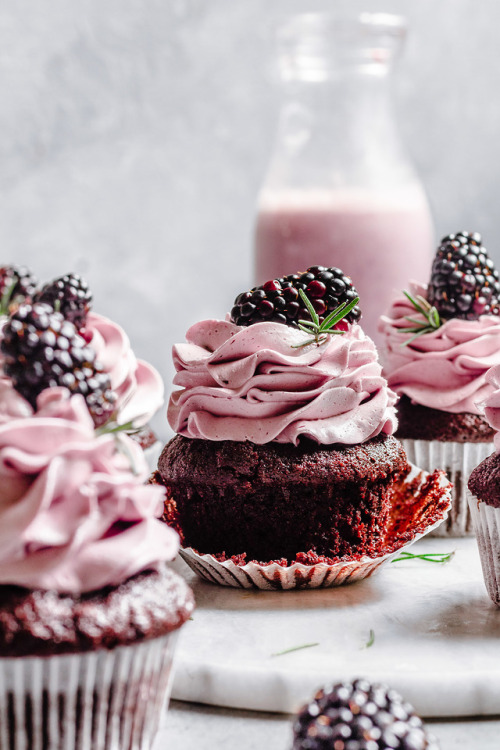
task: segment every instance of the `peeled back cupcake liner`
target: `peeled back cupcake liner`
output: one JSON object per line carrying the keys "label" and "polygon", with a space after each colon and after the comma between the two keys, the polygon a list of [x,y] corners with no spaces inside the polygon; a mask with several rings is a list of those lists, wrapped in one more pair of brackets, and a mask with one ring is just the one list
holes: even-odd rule
{"label": "peeled back cupcake liner", "polygon": [[[400,505],[390,523],[395,533],[386,539],[385,550],[377,557],[362,556],[358,559],[343,560],[333,564],[322,562],[312,565],[297,563],[285,567],[277,563],[265,564],[254,562],[238,565],[231,560],[220,561],[210,554],[202,554],[191,548],[181,548],[179,554],[198,576],[212,583],[235,588],[270,590],[281,590],[327,588],[355,582],[369,577],[384,564],[390,562],[406,547],[431,532],[446,518],[451,504],[451,484],[442,472],[435,472],[435,477],[413,466],[411,473],[401,482]],[[403,513],[408,504],[411,509],[409,517],[404,517]]]}
{"label": "peeled back cupcake liner", "polygon": [[467,492],[468,502],[479,550],[484,580],[488,594],[496,606],[500,607],[500,508],[496,508],[478,500],[468,489]]}
{"label": "peeled back cupcake liner", "polygon": [[12,750],[138,750],[149,750],[152,746],[161,718],[167,707],[171,689],[173,659],[178,631],[173,631],[165,636],[109,650],[39,657],[31,656],[0,658],[0,748]]}
{"label": "peeled back cupcake liner", "polygon": [[467,498],[467,484],[470,474],[475,467],[493,452],[494,448],[493,443],[468,443],[448,442],[432,440],[418,440],[405,438],[401,440],[408,457],[409,462],[418,466],[425,471],[430,472],[439,469],[445,471],[453,486],[451,508],[446,520],[431,532],[432,536],[439,537],[457,537],[474,536],[474,531]]}

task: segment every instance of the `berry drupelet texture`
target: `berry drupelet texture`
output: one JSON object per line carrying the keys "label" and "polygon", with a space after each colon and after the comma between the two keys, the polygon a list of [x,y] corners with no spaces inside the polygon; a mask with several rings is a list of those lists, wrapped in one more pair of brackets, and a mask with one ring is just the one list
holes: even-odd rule
{"label": "berry drupelet texture", "polygon": [[0,267],[0,305],[2,314],[8,314],[13,308],[27,300],[31,299],[35,292],[37,283],[36,279],[30,270],[24,266],[7,265],[9,266]]}
{"label": "berry drupelet texture", "polygon": [[86,281],[78,275],[72,273],[56,279],[44,285],[42,289],[35,294],[34,301],[37,302],[47,303],[60,312],[66,319],[70,321],[79,329],[85,326],[87,315],[91,308],[92,300],[92,294]]}
{"label": "berry drupelet texture", "polygon": [[428,733],[421,720],[415,713],[412,706],[404,701],[397,692],[379,684],[371,684],[367,680],[359,679],[352,682],[346,682],[326,687],[318,692],[313,701],[302,708],[294,724],[294,738],[292,750],[439,750],[439,745],[434,737]]}
{"label": "berry drupelet texture", "polygon": [[57,386],[67,387],[72,394],[80,394],[84,397],[95,424],[99,426],[105,423],[115,411],[116,394],[112,391],[109,376],[96,361],[96,354],[79,333],[73,323],[65,319],[61,313],[55,312],[49,304],[38,303],[31,305],[22,305],[8,320],[4,327],[1,348],[4,359],[4,372],[12,381],[14,388],[36,409],[37,396],[47,388]]}
{"label": "berry drupelet texture", "polygon": [[[312,304],[321,322],[342,303],[349,303],[359,296],[350,278],[337,268],[328,268],[321,266],[312,266],[303,273],[291,274],[284,277],[268,281],[264,284],[237,296],[231,311],[231,320],[238,325],[245,326],[264,321],[282,323],[296,328],[300,319],[310,320],[311,317],[299,294],[299,288],[304,292]],[[350,323],[357,322],[361,316],[361,309],[356,305],[344,319]]]}
{"label": "berry drupelet texture", "polygon": [[460,232],[443,237],[434,259],[428,291],[428,301],[444,319],[459,318],[469,320],[477,319],[482,315],[500,315],[500,287],[499,274],[481,241],[481,237],[479,233]]}

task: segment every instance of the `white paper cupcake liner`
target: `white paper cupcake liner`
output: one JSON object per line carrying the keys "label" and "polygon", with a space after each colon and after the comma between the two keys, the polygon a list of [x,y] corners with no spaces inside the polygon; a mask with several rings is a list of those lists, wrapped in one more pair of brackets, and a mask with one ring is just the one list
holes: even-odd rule
{"label": "white paper cupcake liner", "polygon": [[493,452],[494,448],[493,443],[464,443],[424,440],[402,439],[401,441],[407,454],[409,462],[428,472],[438,469],[445,471],[453,485],[452,500],[452,505],[447,519],[432,532],[433,537],[456,537],[473,536],[474,532],[467,500],[467,484],[470,474],[474,468]]}
{"label": "white paper cupcake liner", "polygon": [[149,750],[152,746],[162,713],[166,709],[171,687],[172,665],[177,635],[175,631],[165,636],[132,645],[86,653],[40,657],[26,657],[0,658],[0,750]]}
{"label": "white paper cupcake liner", "polygon": [[[451,504],[451,484],[442,474],[437,481],[432,497],[422,496],[421,501],[415,509],[415,519],[423,509],[427,512],[439,504],[438,516],[423,529],[413,534],[398,546],[394,544],[390,545],[390,551],[375,558],[364,556],[359,559],[342,561],[334,564],[320,563],[309,565],[298,563],[286,567],[275,563],[264,565],[251,561],[243,566],[235,564],[231,559],[221,562],[209,554],[201,554],[190,548],[181,549],[180,554],[187,564],[203,579],[224,586],[248,589],[275,590],[305,589],[333,587],[357,581],[369,577],[383,564],[391,561],[404,548],[426,535],[441,523],[446,516]],[[418,475],[421,485],[430,474],[415,467],[404,483],[409,486]]]}
{"label": "white paper cupcake liner", "polygon": [[468,489],[467,493],[469,506],[479,550],[484,580],[488,594],[493,602],[500,608],[500,508],[493,507],[477,499]]}

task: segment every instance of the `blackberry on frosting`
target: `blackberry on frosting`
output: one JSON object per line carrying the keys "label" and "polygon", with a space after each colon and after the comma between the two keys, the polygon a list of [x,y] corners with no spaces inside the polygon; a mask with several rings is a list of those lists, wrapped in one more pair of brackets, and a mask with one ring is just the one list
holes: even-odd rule
{"label": "blackberry on frosting", "polygon": [[[304,292],[318,316],[320,323],[331,313],[343,304],[347,306],[359,297],[351,280],[341,269],[333,267],[313,266],[302,273],[297,273],[271,280],[237,296],[231,311],[231,320],[238,325],[246,326],[264,321],[281,323],[298,328],[300,318],[310,319],[310,313],[299,290]],[[361,311],[357,303],[344,318],[350,323],[357,322],[361,317]]]}
{"label": "blackberry on frosting", "polygon": [[0,268],[0,314],[7,314],[20,303],[30,299],[36,290],[36,279],[30,270],[26,266],[7,265]]}
{"label": "blackberry on frosting", "polygon": [[481,236],[478,232],[471,233],[463,231],[455,234],[449,234],[442,239],[435,256],[428,288],[428,300],[443,318],[462,318],[468,320],[478,319],[482,315],[500,315],[500,287],[499,274],[486,249],[482,244]]}
{"label": "blackberry on frosting", "polygon": [[65,318],[70,321],[79,329],[83,328],[85,324],[87,316],[91,308],[92,298],[92,294],[86,281],[81,276],[71,273],[58,278],[44,285],[34,296],[34,301],[50,304],[54,309],[62,313]]}
{"label": "blackberry on frosting", "polygon": [[67,320],[50,306],[42,303],[31,305],[22,305],[8,320],[4,327],[0,347],[4,357],[4,372],[11,379],[15,389],[36,409],[37,396],[48,387],[64,386],[73,394],[81,394],[85,399],[96,426],[101,425],[109,419],[115,410],[116,396],[112,389],[109,376],[97,361],[95,352],[79,334],[74,324]]}

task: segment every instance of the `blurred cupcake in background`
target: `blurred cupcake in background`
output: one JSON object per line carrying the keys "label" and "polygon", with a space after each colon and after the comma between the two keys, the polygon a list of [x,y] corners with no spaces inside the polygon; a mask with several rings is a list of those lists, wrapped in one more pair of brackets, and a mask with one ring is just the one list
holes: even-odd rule
{"label": "blurred cupcake in background", "polygon": [[428,286],[410,283],[409,290],[393,301],[387,314],[381,317],[379,328],[384,340],[382,355],[384,370],[390,387],[401,396],[397,407],[399,424],[396,434],[402,441],[410,461],[426,471],[438,468],[447,472],[454,486],[453,503],[448,518],[433,533],[440,536],[456,536],[473,535],[473,530],[466,498],[467,480],[472,469],[492,452],[494,431],[481,412],[481,405],[494,389],[486,376],[489,368],[500,363],[500,288],[499,275],[477,233],[461,232],[444,237],[437,251]]}
{"label": "blurred cupcake in background", "polygon": [[470,510],[480,553],[484,579],[489,596],[496,605],[500,607],[500,418],[500,366],[496,366],[488,373],[487,380],[493,390],[486,400],[484,407],[485,418],[495,431],[494,444],[495,451],[481,462],[472,472],[468,482]]}
{"label": "blurred cupcake in background", "polygon": [[161,513],[163,495],[159,488],[145,484],[149,473],[141,448],[125,434],[97,434],[84,398],[58,386],[46,389],[37,397],[36,410],[15,390],[7,378],[0,379],[0,745],[22,750],[34,747],[106,750],[110,748],[150,748],[170,691],[173,655],[178,631],[193,611],[193,596],[185,583],[164,564],[177,553],[178,535],[156,517]]}
{"label": "blurred cupcake in background", "polygon": [[[15,266],[5,266],[0,269],[0,313],[5,319],[35,304],[46,305],[64,318],[64,332],[52,321],[56,328],[38,329],[37,340],[27,344],[22,364],[16,361],[6,363],[9,375],[34,406],[36,397],[31,384],[34,379],[39,388],[43,385],[62,385],[85,397],[97,426],[112,421],[137,441],[145,451],[150,466],[156,465],[160,445],[148,422],[163,403],[164,389],[161,377],[152,365],[136,358],[127,335],[117,323],[92,311],[92,294],[85,280],[76,274],[68,274],[40,286],[28,268]],[[75,373],[75,368],[91,368],[95,374],[89,388],[89,379]],[[2,348],[0,357],[9,356]],[[31,341],[26,334],[26,342]]]}

